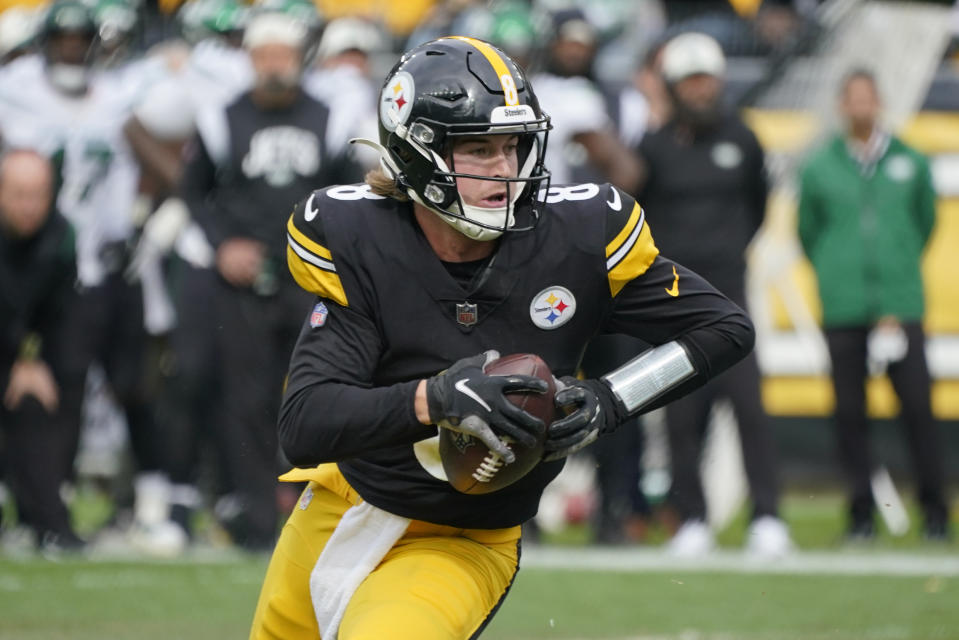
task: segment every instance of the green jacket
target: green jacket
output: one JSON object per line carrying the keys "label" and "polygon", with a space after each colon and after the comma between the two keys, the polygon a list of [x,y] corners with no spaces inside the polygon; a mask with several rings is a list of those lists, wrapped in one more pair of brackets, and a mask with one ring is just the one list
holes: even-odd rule
{"label": "green jacket", "polygon": [[921,320],[924,310],[920,260],[935,223],[935,196],[928,162],[923,155],[893,136],[873,171],[864,171],[848,151],[844,136],[838,135],[808,158],[801,172],[800,197],[798,221],[801,243],[816,272],[823,309],[824,327],[865,326],[886,315],[893,315],[905,321]]}

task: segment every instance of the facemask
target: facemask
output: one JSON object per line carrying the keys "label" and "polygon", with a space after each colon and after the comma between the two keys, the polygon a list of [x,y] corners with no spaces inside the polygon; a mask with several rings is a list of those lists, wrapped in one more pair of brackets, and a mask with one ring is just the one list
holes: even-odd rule
{"label": "facemask", "polygon": [[83,65],[68,64],[62,63],[54,63],[48,67],[48,76],[52,84],[61,91],[71,94],[80,94],[85,92],[87,88],[89,79],[89,69]]}

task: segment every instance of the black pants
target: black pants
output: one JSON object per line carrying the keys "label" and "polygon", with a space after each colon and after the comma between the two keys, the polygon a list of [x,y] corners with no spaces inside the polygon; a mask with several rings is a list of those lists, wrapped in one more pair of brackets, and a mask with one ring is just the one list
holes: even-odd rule
{"label": "black pants", "polygon": [[163,441],[154,421],[154,399],[147,369],[148,338],[143,325],[143,305],[141,288],[126,281],[120,272],[108,276],[100,285],[84,289],[78,297],[76,307],[65,321],[67,346],[64,351],[64,377],[61,401],[67,403],[66,409],[78,417],[71,434],[74,456],[79,435],[79,408],[82,402],[87,371],[91,363],[98,362],[102,365],[111,388],[127,420],[132,448],[139,471],[155,471],[161,468]]}
{"label": "black pants", "polygon": [[666,416],[671,455],[672,479],[669,500],[683,520],[706,519],[706,507],[699,471],[699,462],[710,410],[715,401],[720,398],[728,398],[732,404],[736,418],[741,442],[743,460],[753,504],[753,517],[778,515],[779,484],[775,445],[768,419],[761,404],[760,387],[760,376],[757,359],[754,353],[699,389],[667,406]]}
{"label": "black pants", "polygon": [[[68,511],[60,496],[60,485],[67,479],[73,456],[72,444],[75,440],[69,431],[76,418],[67,414],[68,408],[61,404],[56,412],[49,414],[33,396],[26,396],[16,410],[10,411],[0,402],[0,434],[3,463],[3,479],[7,482],[16,503],[20,523],[33,528],[40,535],[51,533],[58,536],[73,537]],[[0,389],[6,390],[9,380],[8,375],[13,362],[0,362]]]}
{"label": "black pants", "polygon": [[[634,515],[649,515],[649,505],[639,488],[640,480],[640,460],[642,453],[642,434],[639,418],[632,418],[624,423],[614,432],[599,439],[587,449],[596,461],[597,483],[600,496],[599,510],[597,516],[597,535],[601,538],[608,535],[615,536],[627,517]],[[581,367],[587,378],[595,378],[610,372],[636,356],[648,347],[643,341],[624,335],[601,335],[591,341],[584,356]]]}
{"label": "black pants", "polygon": [[[869,426],[866,412],[867,342],[870,327],[827,329],[826,334],[832,365],[832,372],[836,403],[836,432],[839,455],[847,485],[850,513],[853,524],[871,522],[874,510],[870,481],[873,464],[868,441]],[[920,323],[908,323],[903,325],[908,341],[908,350],[905,359],[889,366],[887,373],[901,404],[901,417],[904,425],[917,483],[918,499],[928,521],[945,522],[947,515],[943,492],[943,477],[940,436],[931,411],[930,397],[931,383],[924,350],[924,334]]]}
{"label": "black pants", "polygon": [[217,291],[217,277],[213,269],[199,269],[177,260],[171,267],[169,276],[178,321],[168,340],[167,364],[164,368],[157,405],[157,422],[164,435],[163,467],[174,485],[194,485],[197,481],[197,467],[201,442],[212,437],[215,432],[213,426],[219,394],[216,372],[216,315],[211,307]]}
{"label": "black pants", "polygon": [[277,474],[280,469],[278,457],[278,439],[276,425],[284,381],[293,347],[314,298],[302,290],[288,276],[275,296],[261,296],[247,289],[236,289],[221,279],[217,280],[213,307],[216,319],[214,335],[218,354],[216,376],[220,384],[219,417],[214,421],[220,433],[217,439],[230,481],[243,510],[230,529],[241,545],[253,548],[267,548],[273,544],[278,522],[276,500]]}

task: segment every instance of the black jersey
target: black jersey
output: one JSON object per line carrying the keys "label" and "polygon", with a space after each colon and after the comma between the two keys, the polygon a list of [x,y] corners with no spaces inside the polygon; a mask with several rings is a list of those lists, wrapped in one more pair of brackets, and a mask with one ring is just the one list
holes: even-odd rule
{"label": "black jersey", "polygon": [[643,137],[638,150],[646,162],[649,173],[646,183],[637,196],[644,205],[657,232],[657,242],[664,253],[704,276],[726,294],[741,298],[745,268],[745,249],[763,221],[768,193],[763,151],[752,131],[736,116],[731,114],[723,118],[715,128],[692,136],[679,132],[675,121]]}
{"label": "black jersey", "polygon": [[283,221],[277,219],[278,209],[297,202],[303,194],[319,185],[330,184],[334,161],[329,155],[326,144],[329,109],[301,91],[293,103],[286,108],[266,110],[258,108],[248,91],[226,107],[204,110],[198,119],[198,134],[187,150],[187,162],[181,184],[181,195],[214,246],[231,237],[252,238],[264,243],[272,256],[282,260],[285,250],[284,236],[276,231]]}
{"label": "black jersey", "polygon": [[[503,355],[525,352],[541,355],[556,376],[574,374],[589,338],[602,331],[631,333],[653,344],[665,343],[723,319],[736,318],[719,339],[744,347],[741,332],[731,326],[750,327],[739,309],[697,276],[659,256],[641,207],[631,198],[610,185],[585,184],[550,189],[546,212],[532,232],[504,234],[493,257],[466,288],[456,282],[438,258],[417,225],[410,205],[372,195],[366,185],[341,186],[315,192],[297,207],[288,225],[288,263],[297,283],[320,297],[303,330],[293,356],[279,429],[285,450],[295,464],[310,465],[335,460],[348,481],[369,503],[399,515],[458,527],[495,528],[516,525],[534,516],[542,489],[562,469],[562,462],[543,463],[516,483],[496,493],[477,495],[458,494],[443,478],[437,454],[437,427],[419,424],[412,406],[417,381],[436,374],[457,360],[493,348]],[[710,371],[709,350],[692,347],[698,371]]]}

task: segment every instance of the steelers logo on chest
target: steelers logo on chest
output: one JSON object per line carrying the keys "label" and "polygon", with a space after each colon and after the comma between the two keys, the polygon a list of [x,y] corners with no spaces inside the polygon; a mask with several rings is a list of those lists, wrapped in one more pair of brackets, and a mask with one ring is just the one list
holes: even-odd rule
{"label": "steelers logo on chest", "polygon": [[558,328],[571,320],[576,310],[576,300],[572,293],[564,287],[556,285],[545,288],[532,299],[530,306],[530,316],[534,324],[538,327],[545,330],[552,330]]}

